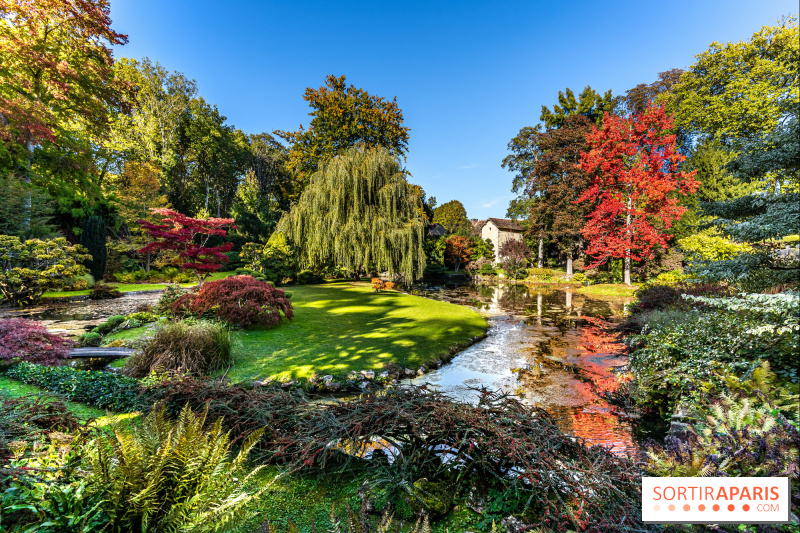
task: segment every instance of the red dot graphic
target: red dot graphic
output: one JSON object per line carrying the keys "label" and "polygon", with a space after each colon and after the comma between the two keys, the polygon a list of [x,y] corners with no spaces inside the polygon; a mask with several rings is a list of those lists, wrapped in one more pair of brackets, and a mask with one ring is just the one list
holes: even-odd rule
{"label": "red dot graphic", "polygon": [[686,504],[683,506],[683,510],[685,511],[689,511],[691,508],[692,507],[688,504]]}
{"label": "red dot graphic", "polygon": [[745,504],[743,507],[744,512],[745,511],[749,511],[750,508],[749,504]]}
{"label": "red dot graphic", "polygon": [[670,504],[668,507],[669,511],[674,511],[676,507],[675,506],[674,504]]}
{"label": "red dot graphic", "polygon": [[735,505],[731,504],[729,504],[728,507],[727,507],[729,511],[734,511],[735,509]]}
{"label": "red dot graphic", "polygon": [[713,506],[713,510],[715,511],[719,511],[720,507],[718,504],[714,504]]}
{"label": "red dot graphic", "polygon": [[705,510],[705,506],[704,504],[700,504],[698,507],[698,510],[702,512],[703,511]]}

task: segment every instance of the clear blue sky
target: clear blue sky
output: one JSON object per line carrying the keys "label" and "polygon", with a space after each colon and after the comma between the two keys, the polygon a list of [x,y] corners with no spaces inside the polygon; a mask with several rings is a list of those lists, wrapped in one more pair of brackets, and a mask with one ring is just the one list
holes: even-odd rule
{"label": "clear blue sky", "polygon": [[578,92],[587,84],[602,92],[610,88],[616,95],[671,68],[686,68],[710,43],[745,40],[764,25],[772,25],[782,16],[798,12],[797,0],[680,0],[666,3],[653,1],[389,2],[304,1],[111,0],[114,29],[129,35],[129,44],[116,50],[116,57],[149,57],[171,70],[180,70],[197,81],[201,96],[218,107],[231,123],[249,133],[294,129],[309,122],[308,107],[302,96],[306,86],[320,87],[326,74],[346,75],[348,82],[382,97],[396,97],[411,133],[406,163],[413,180],[441,203],[455,198],[463,202],[470,218],[504,217],[509,200],[512,175],[500,167],[508,143],[521,127],[537,123],[542,105],[553,106],[559,90],[569,87]]}

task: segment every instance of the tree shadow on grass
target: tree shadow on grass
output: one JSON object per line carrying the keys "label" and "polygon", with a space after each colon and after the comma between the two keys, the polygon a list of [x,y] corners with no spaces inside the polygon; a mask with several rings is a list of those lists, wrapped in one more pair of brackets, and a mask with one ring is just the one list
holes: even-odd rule
{"label": "tree shadow on grass", "polygon": [[466,342],[485,331],[485,321],[471,310],[459,306],[398,293],[375,293],[361,288],[336,286],[319,286],[296,291],[303,297],[295,305],[295,318],[272,330],[255,330],[242,332],[236,335],[241,342],[235,367],[228,373],[232,380],[240,380],[271,377],[297,378],[310,377],[315,371],[322,374],[341,374],[353,370],[371,369],[379,371],[387,364],[394,363],[415,369],[447,354],[451,346]]}

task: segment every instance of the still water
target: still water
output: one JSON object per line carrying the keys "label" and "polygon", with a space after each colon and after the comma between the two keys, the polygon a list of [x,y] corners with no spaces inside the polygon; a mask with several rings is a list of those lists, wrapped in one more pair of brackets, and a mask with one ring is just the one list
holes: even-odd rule
{"label": "still water", "polygon": [[427,383],[467,402],[477,397],[474,387],[485,387],[513,394],[526,403],[546,409],[564,430],[584,439],[589,443],[603,445],[618,453],[631,453],[637,450],[632,434],[630,418],[598,397],[595,391],[614,387],[616,383],[614,369],[627,363],[625,358],[598,348],[591,326],[584,317],[597,317],[612,321],[622,317],[627,300],[599,301],[568,290],[555,290],[516,284],[503,285],[426,285],[415,287],[412,292],[428,297],[474,307],[488,318],[490,326],[487,338],[462,351],[449,364],[411,381],[416,384]]}

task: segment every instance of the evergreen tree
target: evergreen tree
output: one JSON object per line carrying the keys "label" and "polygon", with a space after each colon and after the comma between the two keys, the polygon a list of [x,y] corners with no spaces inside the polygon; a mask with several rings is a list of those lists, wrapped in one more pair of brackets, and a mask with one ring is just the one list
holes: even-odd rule
{"label": "evergreen tree", "polygon": [[96,216],[89,216],[84,221],[83,228],[80,238],[81,244],[86,248],[91,256],[91,260],[87,261],[86,265],[89,269],[91,274],[97,281],[101,281],[105,273],[107,259],[106,236],[106,226],[105,221],[102,217]]}
{"label": "evergreen tree", "polygon": [[332,263],[358,275],[369,268],[403,275],[408,282],[421,277],[425,266],[425,256],[423,245],[425,224],[421,198],[414,186],[408,183],[397,160],[388,149],[382,147],[370,148],[359,146],[350,149],[323,165],[322,169],[312,175],[310,182],[291,211],[282,218],[277,229],[285,234],[297,251],[302,266],[315,267]]}

